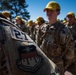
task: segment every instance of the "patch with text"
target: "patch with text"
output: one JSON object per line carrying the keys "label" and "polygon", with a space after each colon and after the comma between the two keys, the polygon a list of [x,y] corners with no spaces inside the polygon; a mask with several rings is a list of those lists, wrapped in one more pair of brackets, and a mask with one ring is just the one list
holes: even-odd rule
{"label": "patch with text", "polygon": [[43,60],[42,57],[37,54],[36,47],[33,45],[30,45],[26,46],[22,46],[18,48],[19,55],[19,59],[17,59],[17,64],[18,68],[24,71],[35,72],[40,68],[43,62],[41,61]]}

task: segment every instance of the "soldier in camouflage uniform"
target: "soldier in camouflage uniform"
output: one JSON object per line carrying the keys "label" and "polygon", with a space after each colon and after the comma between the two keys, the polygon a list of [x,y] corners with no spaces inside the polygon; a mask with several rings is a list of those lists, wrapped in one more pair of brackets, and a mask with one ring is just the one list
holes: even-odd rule
{"label": "soldier in camouflage uniform", "polygon": [[27,32],[27,28],[24,18],[23,20],[20,16],[16,16],[15,21],[15,23],[23,32]]}
{"label": "soldier in camouflage uniform", "polygon": [[39,26],[37,31],[36,38],[36,42],[38,46],[40,46],[42,42],[42,37],[46,28],[46,24],[44,19],[42,17],[38,17],[36,20],[36,22],[38,25]]}
{"label": "soldier in camouflage uniform", "polygon": [[9,20],[12,21],[12,17],[10,12],[8,11],[3,11],[2,14],[3,15]]}
{"label": "soldier in camouflage uniform", "polygon": [[[66,22],[66,27],[70,29],[71,33],[72,33],[73,39],[75,42],[75,49],[76,47],[76,28],[75,15],[73,12],[69,12],[66,17],[67,23]],[[68,66],[68,70],[74,74],[75,75],[76,75],[76,48],[75,51],[75,61],[69,68]]]}
{"label": "soldier in camouflage uniform", "polygon": [[30,20],[28,23],[28,32],[30,33],[28,33],[32,40],[35,41],[35,33],[34,35],[35,23],[32,21],[34,20]]}
{"label": "soldier in camouflage uniform", "polygon": [[72,36],[70,32],[65,26],[66,25],[64,25],[57,20],[57,17],[60,13],[60,6],[57,2],[51,1],[53,2],[49,2],[44,10],[44,13],[45,11],[49,21],[49,25],[45,28],[47,28],[45,33],[43,39],[42,43],[40,47],[44,52],[53,62],[57,64],[60,69],[61,75],[64,75],[64,71],[66,70],[69,65],[71,65],[72,62],[74,58],[74,42],[72,42]]}

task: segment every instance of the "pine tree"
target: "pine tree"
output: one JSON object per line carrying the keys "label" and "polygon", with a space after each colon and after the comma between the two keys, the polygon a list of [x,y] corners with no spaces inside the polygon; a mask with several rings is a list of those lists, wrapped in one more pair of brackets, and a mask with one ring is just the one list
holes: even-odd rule
{"label": "pine tree", "polygon": [[0,10],[2,11],[6,10],[10,11],[10,12],[12,16],[12,18],[17,17],[15,16],[20,16],[27,21],[31,18],[30,17],[29,13],[26,8],[29,6],[26,4],[26,0],[1,0],[0,5]]}

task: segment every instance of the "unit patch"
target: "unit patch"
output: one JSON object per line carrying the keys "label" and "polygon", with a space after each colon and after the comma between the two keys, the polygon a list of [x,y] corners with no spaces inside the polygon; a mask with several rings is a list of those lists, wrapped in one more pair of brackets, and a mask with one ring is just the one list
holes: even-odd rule
{"label": "unit patch", "polygon": [[19,59],[17,59],[17,62],[18,68],[24,71],[36,72],[41,66],[42,64],[42,60],[43,60],[41,56],[38,55],[36,51],[36,47],[33,45],[29,45],[27,46],[22,46],[18,48],[19,55]]}

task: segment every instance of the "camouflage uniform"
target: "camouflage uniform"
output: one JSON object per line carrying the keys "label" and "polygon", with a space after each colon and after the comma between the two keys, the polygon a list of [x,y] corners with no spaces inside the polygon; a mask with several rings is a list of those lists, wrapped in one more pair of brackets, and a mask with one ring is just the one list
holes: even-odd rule
{"label": "camouflage uniform", "polygon": [[37,43],[36,37],[37,39],[37,33],[39,29],[39,25],[35,25],[34,31],[35,39],[35,43]]}
{"label": "camouflage uniform", "polygon": [[35,25],[31,25],[33,26],[29,26],[29,34],[31,38],[31,39],[35,41],[35,36],[34,31]]}
{"label": "camouflage uniform", "polygon": [[68,70],[74,74],[75,75],[76,73],[76,23],[75,23],[72,25],[66,24],[66,27],[69,28],[73,36],[73,39],[75,43],[75,60],[73,61],[75,61],[69,68],[68,66]]}
{"label": "camouflage uniform", "polygon": [[47,24],[45,23],[44,23],[40,26],[39,27],[37,31],[36,38],[36,42],[39,47],[40,47],[40,46],[42,42],[44,33],[45,33]]}
{"label": "camouflage uniform", "polygon": [[43,41],[41,47],[40,47],[44,52],[51,60],[57,64],[60,69],[61,73],[61,75],[64,75],[64,70],[71,64],[74,57],[74,52],[72,38],[70,33],[68,29],[64,27],[65,26],[60,23],[61,22],[56,22],[56,23],[52,25],[48,25],[47,28],[47,29],[43,38]]}

